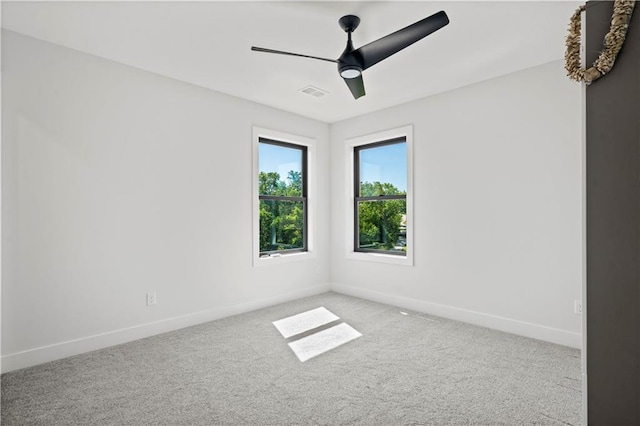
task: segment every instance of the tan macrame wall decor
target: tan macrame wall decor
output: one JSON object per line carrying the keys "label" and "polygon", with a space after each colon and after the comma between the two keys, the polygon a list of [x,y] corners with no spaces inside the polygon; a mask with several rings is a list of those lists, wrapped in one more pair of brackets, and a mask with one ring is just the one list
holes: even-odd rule
{"label": "tan macrame wall decor", "polygon": [[604,75],[612,69],[618,54],[624,43],[630,20],[635,4],[635,0],[614,0],[614,8],[609,31],[604,38],[604,48],[594,63],[592,67],[586,69],[581,66],[580,50],[581,44],[580,40],[581,34],[581,14],[586,10],[586,6],[582,6],[575,11],[570,20],[568,35],[566,41],[565,68],[569,77],[574,80],[580,82],[584,82],[588,85]]}

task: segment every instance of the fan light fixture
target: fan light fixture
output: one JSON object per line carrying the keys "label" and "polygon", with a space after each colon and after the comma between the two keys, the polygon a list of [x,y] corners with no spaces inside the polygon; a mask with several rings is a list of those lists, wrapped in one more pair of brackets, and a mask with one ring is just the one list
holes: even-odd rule
{"label": "fan light fixture", "polygon": [[251,50],[261,52],[301,57],[336,63],[339,72],[355,99],[365,95],[365,90],[362,75],[363,71],[445,26],[449,23],[448,17],[444,11],[440,11],[395,32],[385,36],[355,50],[352,41],[352,34],[360,24],[360,18],[354,15],[347,15],[340,18],[338,22],[340,26],[347,34],[347,45],[341,56],[337,59],[332,59],[295,53],[252,46]]}
{"label": "fan light fixture", "polygon": [[362,72],[357,68],[346,68],[342,70],[340,70],[340,76],[342,76],[342,78],[358,78]]}
{"label": "fan light fixture", "polygon": [[360,70],[356,68],[348,68],[340,71],[340,75],[344,78],[347,79],[351,79],[359,77],[361,74],[361,70]]}

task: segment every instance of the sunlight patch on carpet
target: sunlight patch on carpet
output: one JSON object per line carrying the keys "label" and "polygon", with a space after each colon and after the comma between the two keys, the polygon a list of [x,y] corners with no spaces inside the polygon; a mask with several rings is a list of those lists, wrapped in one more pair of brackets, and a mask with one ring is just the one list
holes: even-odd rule
{"label": "sunlight patch on carpet", "polygon": [[285,339],[305,332],[339,319],[340,318],[322,306],[321,307],[305,312],[273,322],[273,324]]}
{"label": "sunlight patch on carpet", "polygon": [[316,333],[288,344],[302,363],[314,357],[336,348],[363,335],[357,331],[346,323],[342,323],[335,326]]}

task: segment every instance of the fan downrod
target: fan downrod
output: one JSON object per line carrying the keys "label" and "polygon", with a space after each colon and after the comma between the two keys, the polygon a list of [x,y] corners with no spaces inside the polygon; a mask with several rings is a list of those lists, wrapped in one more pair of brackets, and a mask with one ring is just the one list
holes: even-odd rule
{"label": "fan downrod", "polygon": [[353,15],[347,15],[342,17],[339,19],[339,23],[340,27],[346,32],[349,33],[355,31],[355,29],[359,26],[360,20],[361,19],[357,16]]}

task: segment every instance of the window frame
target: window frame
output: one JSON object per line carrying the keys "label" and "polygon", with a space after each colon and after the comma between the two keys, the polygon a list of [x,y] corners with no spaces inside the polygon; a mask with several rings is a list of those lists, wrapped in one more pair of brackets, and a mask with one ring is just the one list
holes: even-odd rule
{"label": "window frame", "polygon": [[[345,216],[345,258],[352,260],[367,261],[400,265],[413,266],[414,262],[414,243],[413,196],[414,192],[413,185],[413,125],[407,125],[400,127],[381,131],[345,140],[345,170],[347,179],[351,179],[352,184],[346,185],[347,189],[345,199],[346,203]],[[407,162],[407,185],[405,198],[406,202],[406,249],[405,255],[395,252],[376,250],[356,250],[357,211],[356,194],[358,193],[356,189],[356,148],[374,145],[403,138],[406,142]]]}
{"label": "window frame", "polygon": [[307,248],[307,237],[308,221],[307,208],[308,204],[307,197],[308,161],[308,150],[306,146],[272,139],[260,136],[258,139],[258,147],[262,143],[301,151],[302,196],[287,196],[265,195],[258,194],[258,202],[267,200],[272,201],[281,201],[302,202],[303,208],[303,223],[302,236],[303,242],[302,247],[282,250],[259,251],[259,256],[265,256],[269,257],[275,254],[283,255],[308,251]]}
{"label": "window frame", "polygon": [[360,202],[367,201],[371,201],[375,202],[389,200],[404,200],[406,204],[407,195],[392,195],[360,196],[361,187],[360,164],[360,151],[371,149],[402,143],[406,144],[406,137],[401,136],[386,140],[355,146],[353,147],[353,159],[354,163],[353,167],[354,199],[353,211],[354,225],[354,243],[353,248],[354,252],[386,254],[388,255],[406,257],[406,251],[401,252],[397,251],[360,248],[360,234],[359,229],[360,225],[359,206]]}
{"label": "window frame", "polygon": [[[316,257],[314,246],[316,208],[315,204],[316,186],[315,172],[316,154],[316,140],[312,138],[291,134],[275,130],[254,126],[252,126],[252,165],[253,169],[252,176],[252,217],[253,227],[252,238],[253,242],[252,263],[254,267],[311,259]],[[303,204],[305,212],[304,225],[304,250],[298,249],[292,249],[275,251],[262,255],[260,251],[260,220],[259,216],[260,206],[259,181],[259,148],[261,139],[270,141],[283,146],[306,150],[306,156],[303,155],[303,166],[306,170],[306,180],[303,176],[303,191],[306,191],[306,199]],[[292,197],[282,197],[282,201]]]}

